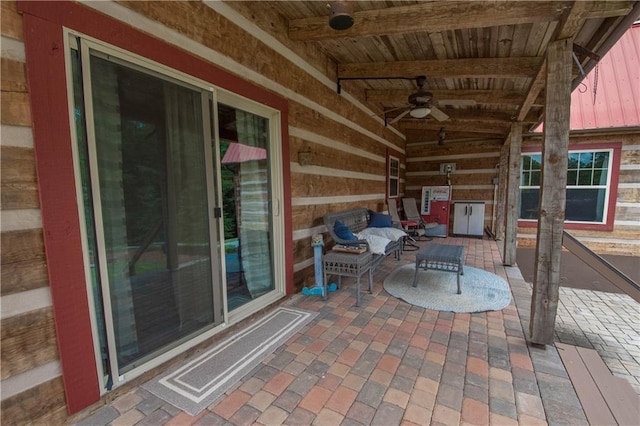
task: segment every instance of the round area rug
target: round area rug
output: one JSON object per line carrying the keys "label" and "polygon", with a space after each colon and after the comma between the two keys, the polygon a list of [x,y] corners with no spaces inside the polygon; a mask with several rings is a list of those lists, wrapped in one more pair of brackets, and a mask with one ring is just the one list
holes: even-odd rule
{"label": "round area rug", "polygon": [[417,287],[412,287],[415,270],[415,264],[407,264],[396,269],[384,280],[383,287],[389,294],[410,304],[433,310],[466,313],[501,310],[507,306],[511,300],[510,288],[506,281],[496,275],[474,267],[464,266],[464,275],[460,276],[461,290],[462,294],[456,294],[457,288],[457,277],[456,273],[422,269],[418,272]]}

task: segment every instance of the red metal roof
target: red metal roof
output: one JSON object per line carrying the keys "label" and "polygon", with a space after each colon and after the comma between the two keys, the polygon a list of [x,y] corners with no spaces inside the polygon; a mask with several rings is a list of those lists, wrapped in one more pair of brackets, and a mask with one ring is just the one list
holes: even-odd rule
{"label": "red metal roof", "polygon": [[[583,82],[572,92],[571,117],[571,130],[616,127],[636,126],[640,125],[640,25],[634,25],[629,29],[601,60],[596,68],[591,70]],[[598,77],[596,82],[596,69]]]}
{"label": "red metal roof", "polygon": [[[571,105],[571,130],[597,129],[617,127],[640,126],[640,24],[634,24],[600,60],[598,67],[594,67],[580,85],[572,92]],[[536,132],[542,131],[542,126],[538,126]]]}
{"label": "red metal roof", "polygon": [[228,148],[221,162],[224,164],[245,162],[251,160],[258,160],[266,158],[266,150],[262,148],[249,146],[238,143],[230,143]]}

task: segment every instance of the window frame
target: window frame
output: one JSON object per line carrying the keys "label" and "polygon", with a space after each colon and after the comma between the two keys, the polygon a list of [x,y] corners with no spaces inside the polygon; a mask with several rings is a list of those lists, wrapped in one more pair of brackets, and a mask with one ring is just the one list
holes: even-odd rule
{"label": "window frame", "polygon": [[[386,190],[387,194],[387,198],[392,199],[398,198],[401,196],[400,191],[400,158],[392,153],[387,153],[387,171],[386,169],[387,186]],[[397,174],[395,175],[392,174],[392,165],[394,162],[397,163]],[[395,195],[392,195],[392,189],[395,189]]]}
{"label": "window frame", "polygon": [[[609,159],[609,171],[607,179],[606,192],[606,199],[604,205],[604,216],[602,222],[593,222],[573,221],[565,220],[564,225],[565,229],[586,230],[613,231],[614,225],[617,194],[620,170],[620,163],[622,144],[621,142],[609,143],[570,144],[568,150],[569,154],[586,152],[607,151],[611,153]],[[523,147],[521,151],[521,160],[524,155],[538,154],[542,155],[542,150],[540,146]],[[523,227],[537,227],[538,219],[523,219],[518,216],[518,226]],[[521,161],[519,187],[519,193],[521,194],[522,189],[533,188],[540,188],[540,185],[534,186],[529,185],[525,186],[521,185],[522,171],[522,163]],[[590,188],[602,188],[601,184],[594,186],[587,186]],[[578,188],[582,186],[575,185],[571,187]]]}

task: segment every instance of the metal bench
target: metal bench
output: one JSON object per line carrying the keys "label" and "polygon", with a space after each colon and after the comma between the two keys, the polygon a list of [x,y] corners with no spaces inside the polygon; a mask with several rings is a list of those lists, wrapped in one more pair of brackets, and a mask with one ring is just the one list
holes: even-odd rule
{"label": "metal bench", "polygon": [[[368,245],[366,240],[345,240],[337,236],[334,230],[335,221],[340,221],[350,229],[355,234],[367,228],[370,221],[369,210],[365,208],[355,208],[342,211],[328,213],[324,215],[323,220],[328,232],[336,244],[353,245],[358,245],[363,244]],[[373,257],[372,264],[373,271],[385,257],[390,254],[394,254],[395,259],[399,261],[402,245],[402,241],[391,241],[386,245],[384,255],[372,254]]]}

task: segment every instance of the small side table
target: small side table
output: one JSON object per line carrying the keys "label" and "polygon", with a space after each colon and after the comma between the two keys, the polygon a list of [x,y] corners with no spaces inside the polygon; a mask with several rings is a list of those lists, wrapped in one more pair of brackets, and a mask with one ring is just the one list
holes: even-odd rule
{"label": "small side table", "polygon": [[371,252],[366,252],[358,254],[344,253],[333,251],[328,251],[322,259],[324,277],[323,284],[323,297],[326,301],[327,295],[327,285],[328,281],[327,276],[331,274],[338,275],[338,288],[340,288],[342,276],[356,277],[356,306],[360,306],[360,278],[364,273],[369,272],[369,291],[373,294],[373,276],[371,267],[373,258]]}
{"label": "small side table", "polygon": [[426,270],[430,269],[448,272],[453,272],[457,274],[457,294],[461,294],[460,281],[460,275],[464,274],[463,268],[464,260],[464,247],[457,245],[447,245],[434,243],[430,243],[419,250],[416,256],[416,262],[414,279],[413,283],[413,287],[417,287],[417,278],[420,267]]}

